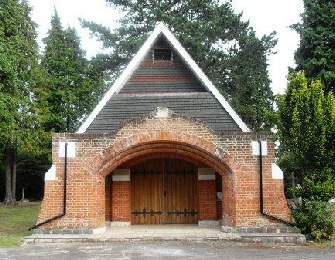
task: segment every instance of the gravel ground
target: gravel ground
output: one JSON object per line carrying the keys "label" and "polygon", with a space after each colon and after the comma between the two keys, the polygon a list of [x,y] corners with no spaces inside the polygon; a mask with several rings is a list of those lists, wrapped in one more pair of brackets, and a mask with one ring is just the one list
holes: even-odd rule
{"label": "gravel ground", "polygon": [[259,260],[268,259],[288,259],[307,260],[311,259],[326,260],[331,260],[335,259],[335,248],[322,248],[309,246],[305,246],[270,244],[249,244],[232,242],[214,241],[201,242],[179,241],[134,241],[131,242],[93,243],[77,243],[59,244],[55,243],[49,244],[31,244],[15,248],[0,248],[0,260],[10,259],[21,260],[40,259],[57,260],[72,259],[70,260],[85,259],[158,259],[237,259],[246,260],[255,259]]}

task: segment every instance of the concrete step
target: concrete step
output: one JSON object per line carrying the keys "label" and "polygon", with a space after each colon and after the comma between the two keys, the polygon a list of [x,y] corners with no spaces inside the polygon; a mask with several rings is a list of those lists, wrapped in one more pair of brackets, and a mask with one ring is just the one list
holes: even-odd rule
{"label": "concrete step", "polygon": [[[299,233],[300,235],[300,231],[298,228],[289,226],[277,227],[269,226],[271,227],[250,227],[234,228],[234,231],[237,233],[277,233],[275,234],[282,233]],[[224,230],[223,231],[224,233]]]}
{"label": "concrete step", "polygon": [[28,237],[24,238],[24,243],[56,243],[83,242],[102,242],[125,241],[158,240],[177,240],[196,241],[215,240],[228,241],[249,242],[272,243],[287,243],[302,244],[306,243],[305,237],[299,233],[293,233],[293,230],[289,230],[284,228],[267,229],[261,228],[241,228],[237,229],[231,228],[225,228],[225,233],[221,227],[200,227],[196,225],[135,225],[133,226],[109,226],[99,230],[101,232],[84,233],[77,230],[55,230],[51,233],[44,233],[40,230]]}
{"label": "concrete step", "polygon": [[264,243],[283,243],[302,244],[306,244],[306,237],[303,235],[299,233],[239,233],[240,237],[238,240],[242,242]]}
{"label": "concrete step", "polygon": [[222,233],[223,234],[209,235],[173,235],[159,234],[161,235],[154,234],[138,236],[135,235],[131,236],[127,235],[105,236],[81,235],[34,235],[24,238],[24,244],[41,243],[60,243],[83,242],[105,242],[128,241],[143,241],[147,240],[152,241],[163,241],[174,240],[195,241],[215,240],[228,241],[232,241],[248,243],[266,243],[301,244],[306,244],[306,239],[304,235],[295,233],[282,233],[278,234],[272,233],[256,233],[230,234],[230,235]]}

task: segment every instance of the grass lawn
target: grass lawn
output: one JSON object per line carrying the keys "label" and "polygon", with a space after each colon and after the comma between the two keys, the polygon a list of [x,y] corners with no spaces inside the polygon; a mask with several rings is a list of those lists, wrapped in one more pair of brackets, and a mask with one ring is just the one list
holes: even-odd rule
{"label": "grass lawn", "polygon": [[22,238],[31,234],[32,232],[27,230],[36,224],[37,218],[40,208],[40,203],[19,203],[19,205],[15,207],[8,207],[1,205],[0,206],[0,247],[9,247],[16,246],[20,245]]}

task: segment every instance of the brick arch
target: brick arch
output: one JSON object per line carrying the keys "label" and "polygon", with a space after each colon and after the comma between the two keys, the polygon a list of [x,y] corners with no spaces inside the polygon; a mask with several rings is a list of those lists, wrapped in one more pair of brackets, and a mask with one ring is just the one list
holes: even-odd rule
{"label": "brick arch", "polygon": [[128,161],[140,158],[141,157],[151,158],[156,157],[172,157],[182,159],[189,161],[197,161],[206,164],[214,170],[222,175],[228,172],[233,172],[239,168],[239,166],[226,151],[218,147],[213,143],[193,135],[183,133],[179,133],[157,130],[159,131],[150,131],[119,140],[106,149],[99,158],[95,158],[95,171],[99,176],[104,177],[108,175],[120,165]]}

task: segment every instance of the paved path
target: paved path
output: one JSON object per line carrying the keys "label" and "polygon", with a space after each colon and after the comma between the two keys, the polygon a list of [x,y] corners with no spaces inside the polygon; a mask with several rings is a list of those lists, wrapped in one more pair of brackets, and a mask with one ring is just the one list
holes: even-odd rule
{"label": "paved path", "polygon": [[282,259],[289,260],[331,260],[335,259],[335,248],[328,249],[305,246],[274,244],[248,244],[224,241],[141,241],[121,242],[99,243],[75,243],[63,244],[59,243],[45,244],[32,244],[10,249],[0,249],[0,260],[6,260],[10,259],[17,260],[31,260],[36,259],[59,260],[69,259],[73,260],[86,259],[97,259],[101,260],[108,259],[120,259],[124,260],[129,259],[202,259],[233,259],[248,260],[255,259],[259,260],[268,259],[278,260]]}

